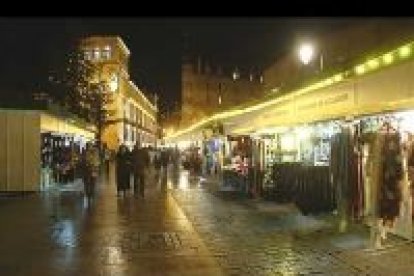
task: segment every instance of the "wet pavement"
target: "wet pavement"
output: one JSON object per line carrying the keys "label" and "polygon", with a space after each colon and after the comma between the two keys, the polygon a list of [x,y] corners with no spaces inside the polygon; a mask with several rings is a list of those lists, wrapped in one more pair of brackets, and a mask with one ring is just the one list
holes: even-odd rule
{"label": "wet pavement", "polygon": [[368,231],[364,226],[354,227],[345,234],[337,233],[335,223],[328,217],[302,216],[293,205],[277,205],[273,203],[244,199],[215,192],[215,184],[189,175],[183,172],[157,183],[153,174],[149,175],[145,200],[131,196],[116,198],[113,170],[109,179],[102,181],[94,201],[89,204],[83,199],[81,182],[61,187],[57,190],[16,198],[0,198],[0,216],[2,223],[0,230],[0,275],[246,275],[414,275],[414,244],[391,236],[383,250],[367,250]]}
{"label": "wet pavement", "polygon": [[83,197],[81,183],[65,186],[58,191],[27,196],[23,198],[0,198],[0,216],[2,223],[0,230],[0,275],[220,275],[221,271],[196,232],[170,194],[162,190],[160,185],[150,185],[145,199],[135,198],[130,194],[125,198],[117,198],[112,174],[111,182],[100,185],[96,199],[88,205]]}
{"label": "wet pavement", "polygon": [[369,250],[369,231],[364,225],[353,225],[347,232],[342,234],[338,233],[336,220],[332,215],[316,217],[312,216],[304,216],[292,205],[278,205],[274,203],[241,198],[227,193],[214,192],[215,183],[211,183],[213,190],[207,182],[204,186],[196,185],[197,181],[193,179],[193,184],[189,183],[185,189],[176,189],[172,192],[175,198],[202,237],[208,248],[227,275],[414,275],[414,245],[410,242],[390,235],[382,250]]}

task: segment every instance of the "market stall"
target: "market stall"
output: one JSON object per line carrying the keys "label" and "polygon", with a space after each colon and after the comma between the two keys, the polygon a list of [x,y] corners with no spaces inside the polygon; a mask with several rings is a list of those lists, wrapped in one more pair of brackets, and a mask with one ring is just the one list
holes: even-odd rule
{"label": "market stall", "polygon": [[[36,110],[26,110],[2,109],[0,112],[0,127],[2,130],[0,133],[0,192],[22,192],[41,191],[45,181],[50,181],[51,177],[46,177],[43,169],[51,163],[53,159],[53,151],[47,148],[51,146],[49,139],[41,133],[53,132],[54,134],[75,136],[76,135],[82,135],[88,139],[92,139],[96,135],[91,129],[83,126],[74,120]],[[56,139],[56,143],[63,143],[57,141]]]}
{"label": "market stall", "polygon": [[235,191],[239,192],[243,194],[248,194],[249,190],[249,167],[251,167],[251,161],[252,141],[249,136],[227,136],[227,142],[228,146],[227,147],[228,151],[224,158],[224,163],[222,167],[222,179],[220,187],[220,191]]}

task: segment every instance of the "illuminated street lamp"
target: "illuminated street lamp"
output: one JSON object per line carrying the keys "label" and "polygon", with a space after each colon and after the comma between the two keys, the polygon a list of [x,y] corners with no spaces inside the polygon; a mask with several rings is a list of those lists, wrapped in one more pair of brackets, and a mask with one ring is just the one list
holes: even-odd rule
{"label": "illuminated street lamp", "polygon": [[[305,43],[299,46],[299,56],[300,60],[304,65],[308,65],[314,58],[315,54],[315,49],[313,45],[309,43]],[[323,70],[323,56],[320,52],[319,63],[319,67],[321,73]]]}
{"label": "illuminated street lamp", "polygon": [[311,44],[307,43],[306,44],[302,44],[299,49],[299,57],[302,63],[306,65],[313,59],[314,53],[314,48]]}

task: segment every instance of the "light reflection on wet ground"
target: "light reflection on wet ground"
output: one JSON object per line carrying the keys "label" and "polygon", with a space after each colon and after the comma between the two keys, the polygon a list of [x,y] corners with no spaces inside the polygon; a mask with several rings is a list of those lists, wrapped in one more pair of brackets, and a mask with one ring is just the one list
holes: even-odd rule
{"label": "light reflection on wet ground", "polygon": [[[304,216],[293,206],[258,201],[252,205],[252,200],[246,200],[225,193],[207,192],[212,190],[206,186],[201,189],[196,184],[193,189],[185,190],[175,189],[173,195],[197,230],[220,265],[230,275],[399,275],[414,275],[413,245],[406,241],[395,237],[388,240],[388,248],[381,253],[367,250],[368,232],[364,226],[356,226],[347,233],[341,234],[336,231],[337,228],[331,217],[321,217]],[[395,252],[411,257],[397,259]]]}
{"label": "light reflection on wet ground", "polygon": [[2,223],[0,230],[0,275],[198,275],[213,275],[220,274],[217,264],[209,254],[203,243],[167,190],[167,179],[158,182],[151,173],[145,199],[136,199],[130,193],[124,198],[116,198],[113,170],[110,181],[102,183],[95,199],[90,202],[85,201],[82,194],[82,185],[68,185],[59,191],[53,190],[49,192],[21,198],[0,199],[1,203],[0,216]]}
{"label": "light reflection on wet ground", "polygon": [[340,235],[334,231],[331,221],[318,217],[303,216],[293,206],[259,203],[215,193],[209,180],[193,176],[186,172],[155,175],[151,173],[145,200],[135,199],[130,193],[124,198],[116,198],[113,170],[110,179],[101,185],[96,198],[91,202],[84,201],[81,184],[69,185],[60,190],[22,198],[0,199],[0,216],[2,223],[0,230],[0,275],[219,275],[222,269],[229,275],[319,275],[414,275],[413,245],[400,240],[391,241],[387,250],[371,251],[364,249],[367,231],[354,232]]}

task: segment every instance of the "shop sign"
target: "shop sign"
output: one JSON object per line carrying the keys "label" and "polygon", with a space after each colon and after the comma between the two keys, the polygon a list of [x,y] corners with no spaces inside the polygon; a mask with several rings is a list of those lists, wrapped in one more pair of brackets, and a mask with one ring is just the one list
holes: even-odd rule
{"label": "shop sign", "polygon": [[275,135],[273,134],[262,134],[261,133],[260,138],[265,139],[274,139],[275,137]]}
{"label": "shop sign", "polygon": [[346,92],[328,98],[324,100],[324,106],[328,106],[334,104],[335,104],[349,100],[348,99],[348,93]]}

